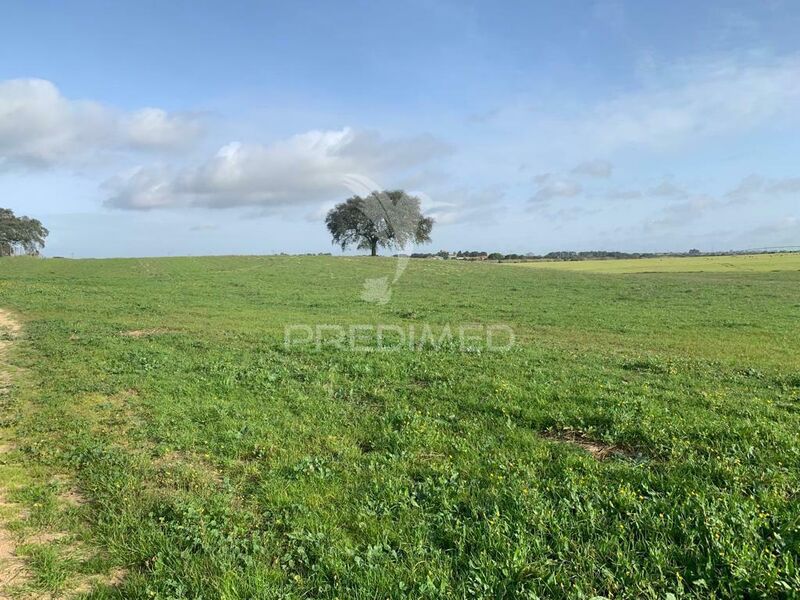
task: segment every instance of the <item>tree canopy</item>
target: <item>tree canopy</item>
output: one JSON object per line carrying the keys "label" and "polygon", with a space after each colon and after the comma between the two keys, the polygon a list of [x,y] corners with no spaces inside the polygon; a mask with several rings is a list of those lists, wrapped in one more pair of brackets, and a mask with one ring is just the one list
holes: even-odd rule
{"label": "tree canopy", "polygon": [[17,217],[11,209],[0,208],[0,256],[11,256],[15,254],[21,254],[37,255],[45,244],[45,239],[49,233],[39,220],[23,216]]}
{"label": "tree canopy", "polygon": [[365,197],[354,196],[333,208],[326,217],[326,224],[335,244],[339,244],[343,250],[352,245],[362,249],[370,249],[372,257],[377,255],[377,247],[404,248],[408,242],[420,243],[429,242],[434,220],[421,214],[420,199],[401,190],[374,192]]}

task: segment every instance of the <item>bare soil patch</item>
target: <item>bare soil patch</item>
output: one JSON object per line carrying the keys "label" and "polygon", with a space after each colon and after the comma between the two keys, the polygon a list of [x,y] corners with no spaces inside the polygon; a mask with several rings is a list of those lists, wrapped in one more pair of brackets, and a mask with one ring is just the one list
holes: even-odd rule
{"label": "bare soil patch", "polygon": [[15,505],[10,503],[6,500],[4,490],[0,489],[0,600],[7,598],[6,591],[9,587],[21,585],[30,580],[30,573],[23,558],[18,555],[16,539],[6,526],[5,519],[9,513],[13,513],[19,508]]}
{"label": "bare soil patch", "polygon": [[170,333],[170,330],[165,328],[151,328],[147,329],[130,330],[119,333],[124,337],[139,338],[150,337]]}
{"label": "bare soil patch", "polygon": [[51,477],[51,483],[57,484],[60,489],[58,496],[61,504],[75,507],[85,505],[87,502],[84,496],[76,489],[72,485],[72,480],[68,475],[58,474]]}
{"label": "bare soil patch", "polygon": [[[13,590],[24,593],[24,597],[51,598],[52,594],[27,592],[33,577],[25,559],[20,553],[22,546],[59,544],[63,546],[62,551],[81,554],[88,551],[72,541],[69,533],[62,531],[38,531],[21,538],[8,528],[8,522],[28,518],[27,511],[19,505],[8,500],[8,490],[0,481],[0,600],[10,599]],[[7,362],[8,350],[21,333],[22,327],[10,312],[0,309],[0,396],[8,393],[12,382],[12,368]],[[71,580],[69,587],[57,596],[69,598],[89,592],[98,585],[118,585],[126,574],[126,570],[118,569],[106,574],[83,575]],[[68,476],[58,476],[54,479],[65,488],[58,496],[62,505],[76,507],[85,504],[86,500],[70,483]],[[0,442],[0,457],[14,450],[13,444]],[[131,390],[122,395],[135,395],[135,391]]]}
{"label": "bare soil patch", "polygon": [[0,309],[0,333],[5,333],[13,338],[21,331],[21,325],[13,316],[10,312]]}
{"label": "bare soil patch", "polygon": [[632,453],[624,447],[591,439],[582,432],[574,430],[560,430],[556,431],[550,431],[543,433],[543,437],[551,440],[574,445],[579,447],[586,451],[596,459],[600,461],[616,456],[620,457],[631,457]]}
{"label": "bare soil patch", "polygon": [[[18,555],[16,541],[11,531],[7,528],[6,521],[9,514],[19,514],[19,507],[8,501],[4,487],[0,484],[0,599],[8,597],[5,591],[9,586],[21,585],[30,579],[30,574],[26,567],[25,561]],[[13,341],[20,333],[21,327],[11,313],[0,309],[0,394],[7,394],[11,379],[9,372],[9,367],[5,362],[9,347]],[[14,447],[9,444],[1,444],[0,453],[4,454],[11,451]]]}
{"label": "bare soil patch", "polygon": [[[191,489],[198,485],[217,487],[223,483],[223,476],[215,466],[203,457],[197,454],[178,451],[172,451],[153,460],[153,464],[162,475],[169,474],[169,479],[173,480],[173,484]],[[162,484],[166,483],[162,479]]]}
{"label": "bare soil patch", "polygon": [[9,312],[0,309],[0,396],[7,394],[10,386],[10,377],[8,365],[4,363],[10,346],[19,334],[21,327],[20,325]]}

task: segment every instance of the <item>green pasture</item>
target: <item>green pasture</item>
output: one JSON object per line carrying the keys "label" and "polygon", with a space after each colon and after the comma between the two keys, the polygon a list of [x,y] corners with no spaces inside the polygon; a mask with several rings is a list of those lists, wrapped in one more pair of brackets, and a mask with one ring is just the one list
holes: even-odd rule
{"label": "green pasture", "polygon": [[[106,599],[397,598],[798,598],[800,588],[800,255],[508,264],[413,260],[399,273],[396,259],[357,257],[235,257],[102,260],[0,259],[0,305],[24,326],[5,360],[14,385],[2,396],[0,483],[13,507],[2,512],[32,575],[11,590],[20,598],[38,594]],[[285,345],[286,326],[431,328],[437,342],[357,351],[332,343]],[[461,326],[499,325],[511,327],[516,343],[506,352],[445,336]],[[386,304],[362,299],[365,281],[398,276]]]}

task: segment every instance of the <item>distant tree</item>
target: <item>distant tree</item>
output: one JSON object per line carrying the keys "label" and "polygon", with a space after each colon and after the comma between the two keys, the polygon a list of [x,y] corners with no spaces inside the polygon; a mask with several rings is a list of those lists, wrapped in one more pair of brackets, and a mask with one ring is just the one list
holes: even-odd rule
{"label": "distant tree", "polygon": [[579,258],[578,254],[573,251],[558,251],[556,252],[551,252],[546,255],[545,254],[545,258],[551,259],[562,260],[578,260]]}
{"label": "distant tree", "polygon": [[352,245],[362,249],[369,249],[372,256],[376,256],[378,247],[387,247],[402,248],[409,242],[421,243],[429,242],[434,220],[421,214],[419,198],[409,195],[400,189],[395,191],[373,192],[366,197],[354,196],[336,206],[327,214],[326,224],[334,243],[339,244],[343,250]]}
{"label": "distant tree", "polygon": [[688,253],[690,255],[696,256],[701,254],[701,251],[698,249],[693,249],[695,248],[691,249],[690,249]]}
{"label": "distant tree", "polygon": [[488,259],[491,260],[501,260],[505,257],[501,253],[495,252],[488,254]]}
{"label": "distant tree", "polygon": [[45,239],[49,233],[39,220],[23,216],[17,218],[11,209],[0,208],[0,256],[11,256],[18,253],[33,255],[38,255],[45,244]]}

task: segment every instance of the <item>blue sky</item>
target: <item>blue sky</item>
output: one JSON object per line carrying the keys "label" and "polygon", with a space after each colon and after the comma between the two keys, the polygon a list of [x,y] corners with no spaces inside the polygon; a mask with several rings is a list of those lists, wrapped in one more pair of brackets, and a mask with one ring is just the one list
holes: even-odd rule
{"label": "blue sky", "polygon": [[421,195],[425,209],[437,219],[431,248],[496,250],[507,252],[602,249],[640,251],[747,248],[800,244],[800,5],[792,0],[681,2],[589,0],[553,2],[215,2],[5,2],[0,27],[0,205],[42,219],[51,231],[47,255],[122,256],[333,251],[323,223],[324,211],[362,187],[400,187]]}

